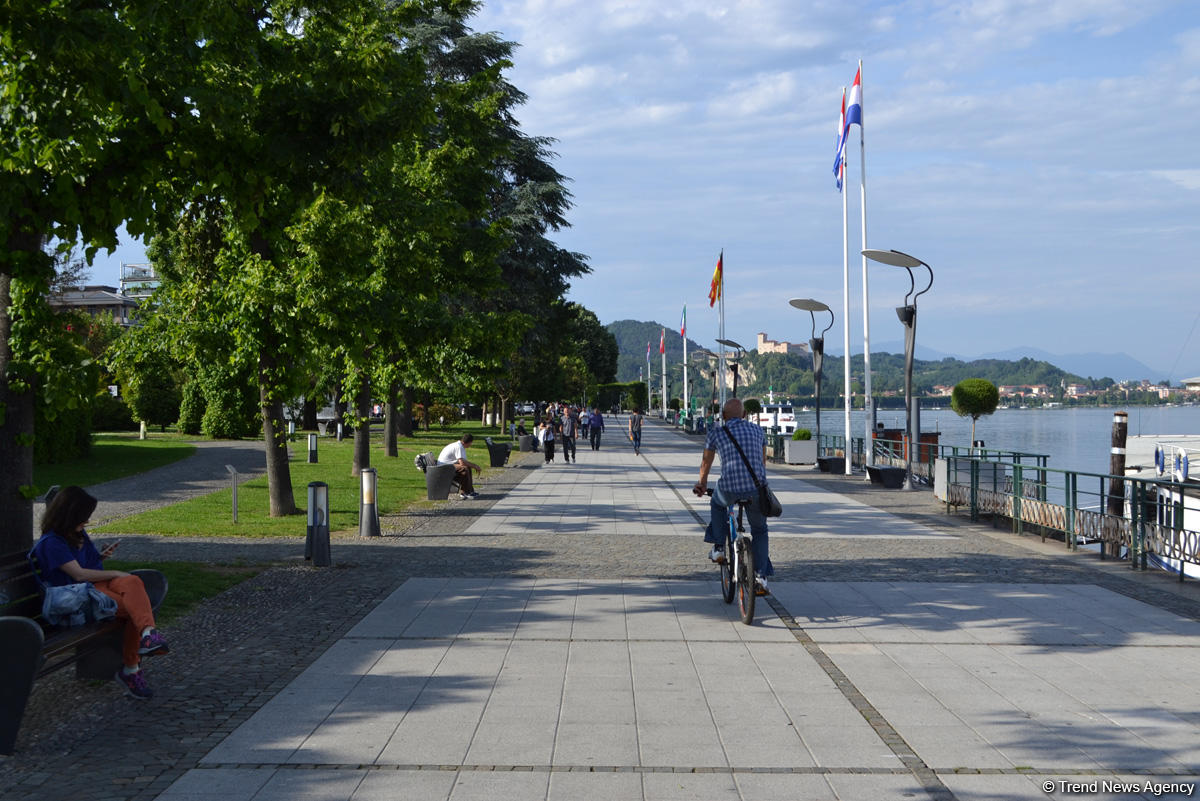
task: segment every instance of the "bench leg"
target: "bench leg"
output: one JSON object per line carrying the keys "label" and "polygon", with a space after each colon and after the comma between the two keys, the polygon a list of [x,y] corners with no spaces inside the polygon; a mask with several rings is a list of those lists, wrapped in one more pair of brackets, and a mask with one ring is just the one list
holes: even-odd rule
{"label": "bench leg", "polygon": [[0,754],[9,755],[13,753],[22,718],[39,664],[43,642],[43,634],[39,626],[29,618],[15,617],[0,617],[0,642],[3,646],[0,650]]}
{"label": "bench leg", "polygon": [[77,679],[96,679],[105,680],[113,678],[117,670],[123,666],[123,630],[119,629],[101,636],[100,641],[81,647],[77,650],[77,658],[75,662],[75,674]]}

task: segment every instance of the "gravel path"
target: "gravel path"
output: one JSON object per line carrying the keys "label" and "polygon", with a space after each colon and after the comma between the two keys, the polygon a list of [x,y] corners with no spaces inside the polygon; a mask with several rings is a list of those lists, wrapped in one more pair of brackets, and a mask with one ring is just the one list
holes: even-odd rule
{"label": "gravel path", "polygon": [[[114,519],[161,507],[206,494],[230,486],[230,476],[225,466],[230,464],[239,472],[239,482],[265,473],[265,453],[262,441],[241,440],[224,441],[195,441],[196,452],[187,458],[154,470],[90,486],[85,489],[100,501],[92,517],[93,527]],[[34,537],[40,536],[40,521],[45,504],[35,503]]]}

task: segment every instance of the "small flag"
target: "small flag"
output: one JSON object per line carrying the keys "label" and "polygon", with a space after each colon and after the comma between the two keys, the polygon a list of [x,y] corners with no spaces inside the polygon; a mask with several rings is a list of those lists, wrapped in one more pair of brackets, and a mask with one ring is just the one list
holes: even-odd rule
{"label": "small flag", "polygon": [[660,354],[665,354],[665,327],[660,335]]}
{"label": "small flag", "polygon": [[849,93],[849,102],[846,108],[845,122],[843,123],[848,131],[850,125],[857,124],[861,127],[863,124],[863,119],[861,75],[861,65],[857,72]]}
{"label": "small flag", "polygon": [[651,344],[648,340],[646,355],[647,361],[649,361],[651,352]]}
{"label": "small flag", "polygon": [[710,308],[716,304],[717,300],[721,297],[723,284],[723,250],[720,255],[712,278],[709,295],[710,303]]}
{"label": "small flag", "polygon": [[846,92],[843,86],[841,114],[838,125],[838,135],[835,158],[835,162],[833,170],[836,177],[836,186],[840,193],[842,188],[844,175],[844,159],[845,155],[844,150],[847,137],[847,127],[845,123],[846,115]]}
{"label": "small flag", "polygon": [[683,307],[683,310],[681,324],[681,336],[686,338],[686,303]]}

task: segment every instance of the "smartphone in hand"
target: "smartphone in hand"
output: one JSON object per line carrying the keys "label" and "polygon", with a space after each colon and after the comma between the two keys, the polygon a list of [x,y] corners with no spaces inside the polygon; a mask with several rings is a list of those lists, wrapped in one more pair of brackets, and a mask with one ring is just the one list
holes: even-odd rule
{"label": "smartphone in hand", "polygon": [[101,551],[101,558],[109,558],[115,551],[120,543],[119,539],[107,543]]}

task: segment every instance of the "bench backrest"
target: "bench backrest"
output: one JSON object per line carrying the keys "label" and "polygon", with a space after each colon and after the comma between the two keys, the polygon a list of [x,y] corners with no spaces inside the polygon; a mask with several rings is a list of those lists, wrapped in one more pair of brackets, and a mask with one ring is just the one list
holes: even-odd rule
{"label": "bench backrest", "polygon": [[41,625],[42,594],[26,555],[27,551],[18,551],[0,555],[0,615],[11,615],[35,618]]}

